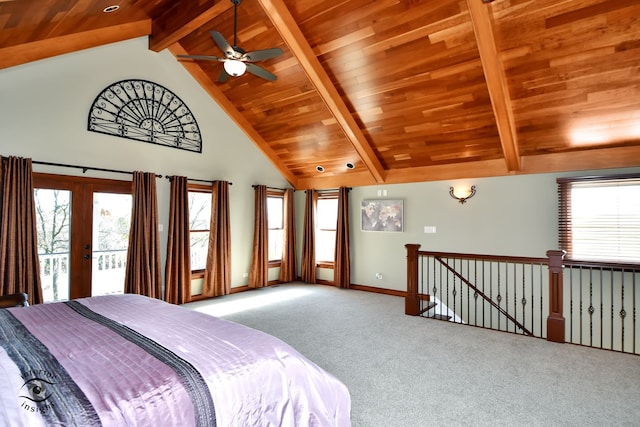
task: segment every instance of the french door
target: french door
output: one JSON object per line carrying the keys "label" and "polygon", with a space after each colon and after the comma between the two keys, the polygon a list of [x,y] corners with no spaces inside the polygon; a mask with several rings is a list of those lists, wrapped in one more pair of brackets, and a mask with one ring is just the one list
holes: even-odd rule
{"label": "french door", "polygon": [[123,292],[131,212],[131,181],[125,181],[35,173],[34,178],[34,188],[40,269],[44,301],[48,302]]}

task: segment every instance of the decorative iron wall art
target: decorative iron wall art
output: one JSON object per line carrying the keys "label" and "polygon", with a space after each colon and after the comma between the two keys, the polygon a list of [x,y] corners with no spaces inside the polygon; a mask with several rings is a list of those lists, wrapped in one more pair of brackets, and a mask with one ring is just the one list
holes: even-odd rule
{"label": "decorative iron wall art", "polygon": [[95,132],[201,153],[202,148],[201,134],[194,116],[189,109],[180,98],[168,89],[158,84],[144,80],[123,80],[112,84],[103,90],[96,98],[92,104],[88,119],[88,130]]}

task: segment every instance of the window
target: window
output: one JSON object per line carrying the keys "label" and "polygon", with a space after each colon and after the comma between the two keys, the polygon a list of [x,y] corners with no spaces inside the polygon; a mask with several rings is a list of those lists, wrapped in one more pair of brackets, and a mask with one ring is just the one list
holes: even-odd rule
{"label": "window", "polygon": [[633,263],[640,263],[640,175],[622,175],[609,177],[565,178],[558,179],[560,204],[559,229],[560,248],[567,251],[567,258],[575,260]]}
{"label": "window", "polygon": [[279,193],[274,191],[268,191],[267,198],[267,215],[269,232],[268,237],[269,248],[268,249],[268,259],[270,262],[275,261],[281,261],[282,257],[284,229],[283,228],[283,216],[284,202],[283,193]]}
{"label": "window", "polygon": [[316,210],[316,233],[315,238],[316,248],[316,264],[328,263],[330,264],[334,263],[338,207],[338,201],[337,194],[321,194],[318,199]]}
{"label": "window", "polygon": [[191,272],[205,270],[208,250],[211,216],[211,191],[210,187],[189,184],[188,198],[189,200],[189,215],[191,266]]}

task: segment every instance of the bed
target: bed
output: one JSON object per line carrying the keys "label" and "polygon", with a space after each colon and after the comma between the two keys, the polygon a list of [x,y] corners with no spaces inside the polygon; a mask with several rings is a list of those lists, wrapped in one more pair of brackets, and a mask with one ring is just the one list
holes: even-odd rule
{"label": "bed", "polygon": [[0,308],[0,425],[23,426],[55,425],[74,426],[270,426],[350,426],[350,395],[345,385],[282,341],[269,335],[242,325],[142,296],[126,294],[101,296],[21,308]]}

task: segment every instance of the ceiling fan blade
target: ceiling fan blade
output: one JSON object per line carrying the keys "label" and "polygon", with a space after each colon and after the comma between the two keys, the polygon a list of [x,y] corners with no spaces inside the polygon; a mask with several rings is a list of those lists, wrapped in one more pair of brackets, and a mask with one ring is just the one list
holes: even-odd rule
{"label": "ceiling fan blade", "polygon": [[276,76],[270,72],[263,68],[251,63],[247,63],[247,71],[257,76],[270,81],[274,81],[277,80],[277,76]]}
{"label": "ceiling fan blade", "polygon": [[199,55],[177,55],[177,58],[184,59],[208,60],[219,61],[221,62],[226,61],[224,60],[226,59],[215,56]]}
{"label": "ceiling fan blade", "polygon": [[278,48],[272,48],[270,49],[266,49],[249,52],[243,55],[243,59],[249,62],[253,62],[265,60],[273,58],[282,55],[283,53],[282,49]]}
{"label": "ceiling fan blade", "polygon": [[219,32],[214,31],[210,31],[211,36],[220,49],[224,52],[227,57],[233,57],[236,52],[233,48]]}
{"label": "ceiling fan blade", "polygon": [[226,82],[229,78],[230,77],[228,73],[227,74],[224,68],[224,67],[223,67],[218,77],[218,82],[222,83]]}

